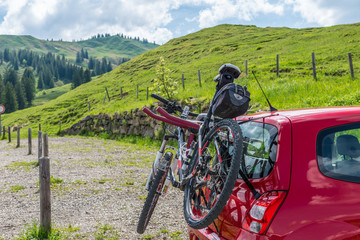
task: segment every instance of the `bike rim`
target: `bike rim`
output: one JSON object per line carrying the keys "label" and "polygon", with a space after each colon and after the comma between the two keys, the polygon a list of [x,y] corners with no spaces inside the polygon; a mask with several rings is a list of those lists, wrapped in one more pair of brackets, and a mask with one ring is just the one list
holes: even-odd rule
{"label": "bike rim", "polygon": [[158,200],[161,194],[163,186],[165,181],[166,175],[166,173],[165,173],[160,182],[156,191],[155,195],[152,200],[149,212],[145,221],[145,228],[146,228],[154,211]]}
{"label": "bike rim", "polygon": [[207,154],[203,154],[203,156],[208,158],[206,166],[207,170],[202,172],[197,172],[197,175],[189,182],[190,186],[187,197],[188,201],[186,207],[191,219],[198,221],[203,219],[213,211],[218,200],[221,196],[222,190],[227,179],[227,176],[230,170],[234,151],[234,147],[233,134],[231,129],[227,126],[217,128],[204,145],[207,146],[202,150]]}

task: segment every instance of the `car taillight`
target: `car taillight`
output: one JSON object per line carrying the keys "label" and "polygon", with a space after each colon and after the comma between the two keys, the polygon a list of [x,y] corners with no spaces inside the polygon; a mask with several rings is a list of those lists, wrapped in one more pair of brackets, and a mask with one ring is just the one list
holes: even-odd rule
{"label": "car taillight", "polygon": [[243,223],[242,227],[247,230],[259,234],[264,234],[269,226],[269,225],[284,199],[285,199],[286,193],[285,191],[274,191],[265,193],[258,199],[254,202]]}

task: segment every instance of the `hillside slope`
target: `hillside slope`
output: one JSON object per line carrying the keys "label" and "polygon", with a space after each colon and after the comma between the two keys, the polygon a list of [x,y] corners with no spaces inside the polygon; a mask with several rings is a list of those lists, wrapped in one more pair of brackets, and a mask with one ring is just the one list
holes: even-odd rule
{"label": "hillside slope", "polygon": [[[294,29],[284,28],[259,28],[254,26],[232,25],[220,25],[213,28],[204,29],[198,32],[172,40],[157,48],[147,52],[120,66],[108,73],[94,79],[90,83],[84,84],[77,88],[44,105],[6,115],[2,118],[5,125],[37,126],[41,122],[45,132],[54,133],[58,131],[58,124],[60,120],[63,128],[68,127],[89,114],[110,113],[138,108],[151,103],[152,99],[146,100],[146,88],[153,86],[151,81],[155,76],[155,68],[160,56],[164,57],[167,63],[167,67],[173,71],[171,77],[179,81],[178,99],[195,98],[199,101],[208,102],[214,92],[215,85],[212,80],[221,64],[229,62],[238,65],[244,73],[246,59],[248,63],[249,76],[242,75],[238,82],[242,85],[247,85],[251,93],[251,111],[268,108],[264,98],[250,71],[254,71],[259,79],[273,106],[279,109],[336,105],[350,105],[359,104],[360,99],[359,86],[360,62],[359,58],[360,24],[352,24],[321,28]],[[352,53],[355,72],[355,79],[351,79],[349,71],[348,53]],[[314,51],[316,58],[317,79],[313,79],[311,55]],[[276,54],[280,55],[280,77],[276,76]],[[108,90],[112,100],[104,102],[105,92],[105,86]],[[185,90],[182,89],[181,80],[182,73],[185,77]],[[202,87],[199,88],[198,69],[201,73]],[[139,86],[139,98],[136,97],[137,85]],[[125,94],[120,96],[121,87]],[[89,112],[89,103],[92,108]]]}
{"label": "hillside slope", "polygon": [[68,42],[66,41],[51,41],[37,39],[31,36],[23,35],[20,36],[16,35],[0,35],[0,50],[4,50],[5,48],[12,49],[29,49],[38,53],[46,53],[50,52],[58,54],[64,54],[66,58],[75,59],[76,55],[82,48],[87,49],[90,56],[97,58],[107,57],[111,59],[122,58],[132,58],[158,46],[155,44],[121,37],[117,35],[97,38],[81,41]]}

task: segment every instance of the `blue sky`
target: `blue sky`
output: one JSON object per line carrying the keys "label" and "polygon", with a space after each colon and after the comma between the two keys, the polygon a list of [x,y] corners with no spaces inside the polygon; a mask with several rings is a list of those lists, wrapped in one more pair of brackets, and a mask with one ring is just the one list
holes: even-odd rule
{"label": "blue sky", "polygon": [[67,41],[86,39],[98,33],[108,33],[113,34],[122,33],[128,36],[145,38],[152,42],[154,41],[159,44],[165,43],[171,39],[195,32],[201,29],[225,23],[231,24],[254,25],[261,27],[284,27],[299,28],[328,26],[360,22],[360,0],[354,0],[225,0],[82,0],[0,0],[0,34],[30,35],[42,39],[61,39]]}

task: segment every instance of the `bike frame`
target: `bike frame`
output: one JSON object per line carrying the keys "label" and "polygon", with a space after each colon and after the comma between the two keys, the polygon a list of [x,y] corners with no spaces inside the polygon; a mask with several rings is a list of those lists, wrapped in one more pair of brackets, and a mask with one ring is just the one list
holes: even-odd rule
{"label": "bike frame", "polygon": [[[194,121],[186,120],[188,113],[188,107],[185,107],[180,118],[169,114],[165,110],[160,107],[156,108],[156,111],[160,113],[162,116],[155,114],[151,111],[145,107],[143,110],[146,114],[153,118],[170,124],[176,126],[174,133],[171,135],[165,135],[160,148],[153,163],[152,169],[146,184],[145,189],[149,191],[150,184],[156,173],[159,167],[160,159],[163,157],[166,150],[173,147],[168,147],[167,144],[170,139],[175,139],[178,143],[178,147],[176,151],[175,157],[175,161],[168,164],[169,170],[170,170],[167,175],[167,179],[163,187],[162,192],[165,195],[170,183],[176,187],[180,187],[180,183],[183,178],[183,172],[186,168],[186,164],[184,163],[190,153],[191,149],[191,143],[194,139],[195,135],[191,132],[187,142],[185,142],[185,133],[184,129],[194,128],[195,129],[200,129],[199,121]],[[176,169],[178,169],[178,174],[179,178],[176,181]]]}
{"label": "bike frame", "polygon": [[[163,155],[166,149],[167,143],[171,137],[178,140],[178,148],[175,157],[178,160],[170,164],[170,174],[167,175],[167,180],[164,186],[163,191],[165,194],[170,181],[173,186],[178,187],[184,186],[196,173],[196,168],[186,177],[183,173],[186,167],[181,164],[185,163],[183,154],[184,150],[184,129],[186,129],[198,131],[198,140],[197,149],[199,156],[195,166],[199,164],[199,160],[202,161],[202,150],[207,146],[202,146],[202,140],[206,133],[208,132],[211,120],[213,116],[212,113],[213,100],[212,100],[208,111],[203,122],[194,120],[196,121],[186,119],[188,112],[188,107],[183,110],[181,117],[177,117],[170,114],[162,108],[158,106],[155,110],[162,116],[160,116],[154,113],[146,107],[143,108],[143,111],[150,117],[170,124],[176,126],[175,135],[165,135],[160,148],[158,152],[145,188],[149,191],[149,186],[151,181],[154,177],[157,170],[159,166],[159,162]],[[186,145],[187,149],[186,148],[185,152],[191,152],[191,144],[194,138],[195,134],[191,132],[191,134]],[[175,173],[177,167],[179,170],[179,182],[175,178]],[[216,91],[213,98],[215,97],[218,91]],[[190,155],[192,161],[192,151]],[[216,147],[217,153],[219,149]]]}

